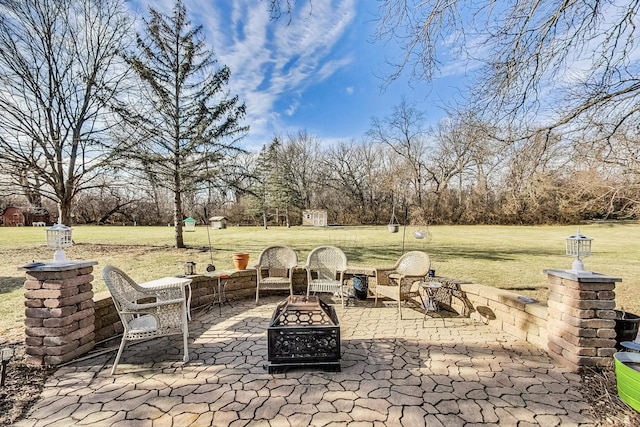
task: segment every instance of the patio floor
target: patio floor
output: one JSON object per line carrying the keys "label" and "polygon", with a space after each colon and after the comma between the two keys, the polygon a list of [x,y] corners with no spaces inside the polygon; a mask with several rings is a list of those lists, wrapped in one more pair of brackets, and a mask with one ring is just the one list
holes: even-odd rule
{"label": "patio floor", "polygon": [[60,426],[79,425],[112,426],[417,426],[530,425],[596,425],[587,415],[588,406],[579,393],[580,377],[557,364],[542,351],[505,333],[466,318],[428,318],[423,324],[423,313],[409,309],[403,310],[403,321],[397,318],[397,309],[391,304],[374,307],[372,301],[357,301],[356,307],[336,308],[341,327],[342,371],[337,373],[306,369],[270,374],[262,367],[267,361],[267,325],[280,297],[263,297],[257,307],[252,299],[234,301],[232,307],[225,305],[220,316],[218,307],[195,313],[190,324],[190,362],[181,362],[181,337],[160,339],[126,347],[116,376],[109,375],[115,352],[76,362],[61,368],[48,380],[40,400],[17,426]]}

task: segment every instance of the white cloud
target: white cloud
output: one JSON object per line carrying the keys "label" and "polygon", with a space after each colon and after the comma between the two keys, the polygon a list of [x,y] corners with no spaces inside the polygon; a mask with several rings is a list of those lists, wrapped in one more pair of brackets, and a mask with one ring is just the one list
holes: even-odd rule
{"label": "white cloud", "polygon": [[[277,117],[272,114],[283,95],[302,92],[311,85],[325,80],[337,71],[351,63],[351,58],[332,57],[332,51],[355,16],[355,0],[346,0],[315,2],[310,12],[308,3],[301,2],[290,22],[285,18],[278,21],[271,20],[266,9],[266,4],[252,0],[234,0],[229,16],[221,16],[221,10],[210,3],[203,4],[199,7],[211,9],[203,17],[203,24],[210,34],[209,38],[213,43],[219,60],[230,67],[232,74],[230,88],[232,93],[237,93],[247,106],[247,121],[251,126],[251,133],[255,135],[272,134],[278,128]],[[300,105],[300,99],[289,104],[282,113],[292,116]],[[269,116],[273,120],[264,120]]]}
{"label": "white cloud", "polygon": [[[339,70],[353,62],[350,57],[336,57],[333,51],[355,17],[355,0],[338,0],[296,3],[291,21],[286,17],[276,21],[270,19],[266,2],[251,0],[230,0],[222,2],[212,2],[208,0],[184,0],[191,23],[203,26],[208,47],[213,50],[220,65],[228,65],[231,71],[230,93],[238,96],[247,106],[246,123],[250,125],[252,137],[261,138],[274,133],[278,127],[277,104],[292,93],[301,93],[307,88],[330,77]],[[167,0],[156,1],[140,0],[131,7],[147,18],[149,6],[168,14],[172,12],[174,2]],[[300,98],[289,104],[282,113],[292,116],[300,105]]]}
{"label": "white cloud", "polygon": [[288,109],[287,109],[285,113],[289,116],[290,116],[294,115],[296,111],[300,104],[300,103],[299,99],[295,99],[290,105]]}
{"label": "white cloud", "polygon": [[348,95],[352,95],[354,92],[354,88],[351,86],[350,86],[345,89],[347,90],[345,90]]}

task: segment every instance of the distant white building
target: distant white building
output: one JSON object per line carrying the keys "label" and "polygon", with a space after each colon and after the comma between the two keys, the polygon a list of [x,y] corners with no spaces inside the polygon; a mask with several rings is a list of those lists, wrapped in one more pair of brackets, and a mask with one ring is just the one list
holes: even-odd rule
{"label": "distant white building", "polygon": [[227,218],[224,216],[214,216],[210,218],[209,217],[210,224],[212,229],[224,229],[226,228],[226,224]]}
{"label": "distant white building", "polygon": [[327,227],[327,210],[305,210],[302,214],[302,226],[312,226]]}

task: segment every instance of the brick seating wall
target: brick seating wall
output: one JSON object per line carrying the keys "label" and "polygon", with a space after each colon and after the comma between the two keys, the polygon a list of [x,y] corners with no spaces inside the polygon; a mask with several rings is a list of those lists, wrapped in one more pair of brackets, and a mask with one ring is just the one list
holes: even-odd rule
{"label": "brick seating wall", "polygon": [[[475,284],[461,284],[461,290],[465,292],[474,307],[470,317],[475,320],[489,324],[516,337],[527,341],[542,349],[547,349],[547,305],[539,302],[526,304],[518,300],[518,294],[487,286]],[[95,337],[96,343],[122,333],[122,326],[108,292],[95,294]],[[254,270],[232,271],[229,278],[221,279],[226,282],[226,297],[231,300],[255,298],[256,278]],[[209,277],[201,275],[193,275],[191,288],[192,292],[191,308],[196,309],[211,303],[217,300],[217,277]],[[306,277],[304,269],[298,268],[294,274],[294,293],[301,294],[306,293]],[[464,311],[462,304],[457,305],[454,298],[453,308],[460,313]]]}
{"label": "brick seating wall", "polygon": [[[621,279],[595,273],[578,274],[564,270],[545,270],[548,274],[550,292],[548,304],[532,301],[513,292],[476,284],[460,284],[459,293],[452,302],[452,309],[469,316],[474,320],[485,323],[545,350],[553,357],[562,360],[576,370],[586,366],[601,366],[610,362],[611,355],[615,352],[615,283]],[[108,291],[92,295],[92,267],[79,267],[61,271],[28,270],[26,274],[25,289],[25,341],[29,364],[57,365],[73,359],[91,350],[95,343],[110,339],[121,333],[123,328]],[[256,284],[255,269],[242,271],[220,272],[211,276],[191,275],[191,308],[195,309],[217,301],[218,277],[225,282],[227,300],[255,298]],[[306,290],[306,276],[303,267],[294,271],[294,294],[304,294]],[[370,289],[375,286],[375,279],[370,281]]]}
{"label": "brick seating wall", "polygon": [[[470,317],[474,320],[485,323],[530,343],[541,349],[547,350],[547,319],[548,311],[547,304],[536,301],[528,303],[521,300],[519,294],[497,288],[476,284],[461,284],[460,287],[474,307]],[[464,308],[460,301],[454,299],[452,306],[456,311],[461,312]]]}

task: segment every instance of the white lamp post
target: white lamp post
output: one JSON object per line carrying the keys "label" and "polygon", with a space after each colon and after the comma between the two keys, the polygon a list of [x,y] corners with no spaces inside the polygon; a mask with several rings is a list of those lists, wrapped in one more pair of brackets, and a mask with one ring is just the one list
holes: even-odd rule
{"label": "white lamp post", "polygon": [[59,223],[46,230],[47,234],[47,246],[55,249],[54,258],[54,262],[62,262],[66,261],[66,255],[63,249],[72,246],[72,228]]}
{"label": "white lamp post", "polygon": [[593,239],[585,236],[580,233],[579,226],[577,232],[577,233],[566,238],[566,255],[571,256],[576,258],[572,265],[572,271],[577,272],[584,272],[584,266],[582,259],[591,255],[591,243]]}

